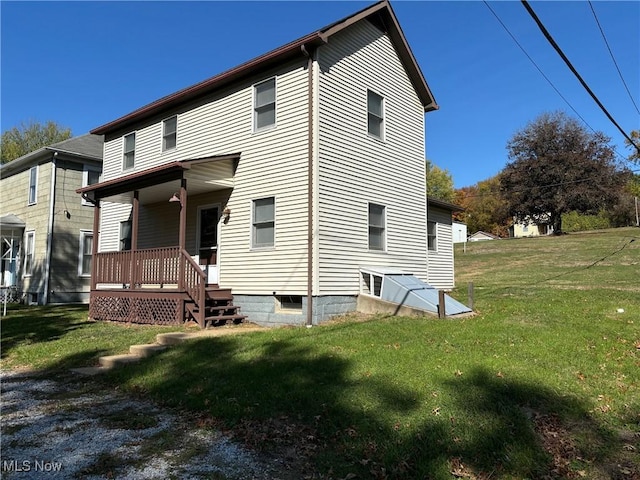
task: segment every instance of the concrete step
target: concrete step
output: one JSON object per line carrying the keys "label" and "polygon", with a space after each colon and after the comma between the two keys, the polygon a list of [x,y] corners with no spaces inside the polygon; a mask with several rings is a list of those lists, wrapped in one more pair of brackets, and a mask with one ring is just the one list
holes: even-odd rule
{"label": "concrete step", "polygon": [[109,369],[128,364],[138,362],[142,359],[139,356],[130,354],[122,354],[118,355],[104,356],[99,358],[99,362],[100,366]]}
{"label": "concrete step", "polygon": [[177,332],[169,332],[171,333],[158,334],[156,337],[156,341],[158,345],[165,346],[176,345],[192,337],[193,336],[187,333]]}
{"label": "concrete step", "polygon": [[152,344],[146,344],[134,345],[130,346],[130,354],[135,355],[142,358],[146,358],[151,356],[164,350],[167,348],[165,345],[161,345],[157,343]]}

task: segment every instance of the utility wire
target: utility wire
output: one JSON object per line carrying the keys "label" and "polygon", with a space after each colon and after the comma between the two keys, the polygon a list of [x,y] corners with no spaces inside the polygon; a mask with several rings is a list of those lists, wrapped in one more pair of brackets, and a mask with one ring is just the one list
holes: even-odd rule
{"label": "utility wire", "polygon": [[527,11],[534,20],[545,37],[561,57],[565,63],[580,82],[585,89],[590,95],[609,119],[618,129],[622,134],[637,150],[640,154],[640,148],[620,126],[611,115],[593,92],[574,67],[535,13],[529,4],[527,0],[521,0],[521,2]]}
{"label": "utility wire", "polygon": [[[504,23],[497,14],[491,7],[487,1],[483,0],[484,3],[504,29],[524,54],[531,62],[543,77],[560,97],[586,126],[593,132],[597,133],[595,129],[583,118],[573,106],[562,94],[549,78],[545,74],[542,70],[519,42],[513,34]],[[617,151],[617,149],[613,148],[614,152],[624,161],[628,161],[626,157]]]}
{"label": "utility wire", "polygon": [[589,5],[593,14],[595,20],[601,33],[603,39],[618,73],[623,84],[637,112],[640,114],[640,110],[637,105],[625,81],[618,65],[613,54],[602,27],[597,16],[591,0],[588,0]]}

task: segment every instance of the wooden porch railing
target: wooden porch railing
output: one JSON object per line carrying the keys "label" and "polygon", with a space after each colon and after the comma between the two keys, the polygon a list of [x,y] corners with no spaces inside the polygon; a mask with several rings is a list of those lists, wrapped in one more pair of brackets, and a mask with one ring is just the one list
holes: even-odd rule
{"label": "wooden porch railing", "polygon": [[140,250],[109,252],[103,252],[95,254],[95,276],[94,285],[116,285],[124,289],[135,290],[154,288],[185,292],[194,303],[200,313],[204,313],[206,279],[206,275],[202,269],[193,259],[186,250],[176,246]]}

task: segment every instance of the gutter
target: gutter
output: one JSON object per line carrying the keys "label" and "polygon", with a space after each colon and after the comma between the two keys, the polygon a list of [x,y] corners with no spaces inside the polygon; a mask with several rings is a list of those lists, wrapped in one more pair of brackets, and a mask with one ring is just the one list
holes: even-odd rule
{"label": "gutter", "polygon": [[52,160],[51,162],[52,168],[50,190],[49,214],[48,221],[46,247],[46,252],[44,266],[44,293],[43,304],[45,305],[49,303],[49,297],[50,271],[52,251],[55,204],[55,191],[57,176],[57,164],[56,160],[58,155],[58,151],[54,151],[52,155]]}

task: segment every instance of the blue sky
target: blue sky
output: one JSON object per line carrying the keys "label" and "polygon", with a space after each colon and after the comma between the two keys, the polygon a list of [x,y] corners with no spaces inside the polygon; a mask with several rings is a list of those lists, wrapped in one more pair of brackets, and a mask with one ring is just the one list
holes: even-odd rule
{"label": "blue sky", "polygon": [[[79,135],[157,99],[205,79],[353,13],[373,3],[340,1],[220,2],[0,2],[1,28],[1,131],[28,120],[54,120]],[[483,1],[396,1],[391,4],[441,110],[426,115],[427,158],[452,174],[456,188],[468,186],[497,174],[507,162],[506,141],[543,112],[561,110],[578,117],[528,59]],[[620,79],[587,1],[555,2],[531,2],[536,13],[597,96],[626,132],[640,128],[640,116]],[[501,1],[488,3],[574,110],[593,128],[610,136],[618,152],[625,158],[631,151],[624,147],[623,138],[553,50],[519,1]],[[640,106],[640,2],[593,1],[593,7],[635,103]]]}

